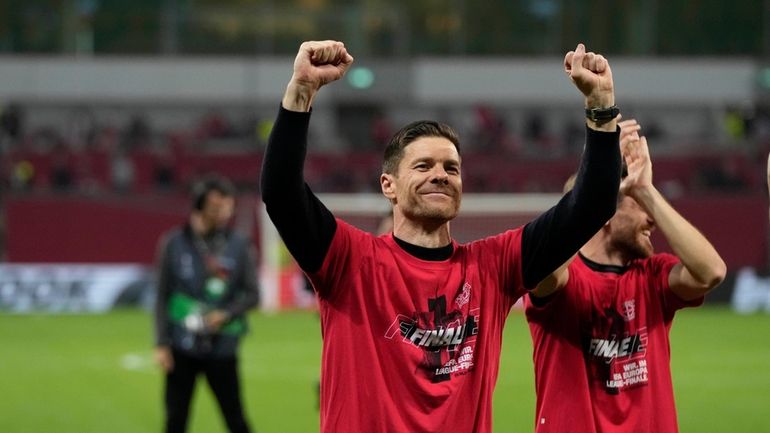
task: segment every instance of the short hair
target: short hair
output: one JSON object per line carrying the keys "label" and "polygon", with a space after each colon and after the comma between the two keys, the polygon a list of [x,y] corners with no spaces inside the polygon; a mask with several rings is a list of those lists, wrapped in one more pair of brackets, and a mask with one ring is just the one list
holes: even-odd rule
{"label": "short hair", "polygon": [[194,210],[200,211],[205,207],[206,199],[210,192],[215,191],[227,197],[234,197],[236,194],[236,189],[232,182],[228,180],[228,179],[218,175],[207,175],[194,183],[192,190],[192,206]]}
{"label": "short hair", "polygon": [[385,149],[382,169],[383,173],[391,174],[395,173],[404,154],[404,148],[421,137],[443,137],[453,143],[459,153],[460,148],[458,135],[451,127],[441,122],[428,120],[422,120],[413,122],[405,126],[393,135]]}

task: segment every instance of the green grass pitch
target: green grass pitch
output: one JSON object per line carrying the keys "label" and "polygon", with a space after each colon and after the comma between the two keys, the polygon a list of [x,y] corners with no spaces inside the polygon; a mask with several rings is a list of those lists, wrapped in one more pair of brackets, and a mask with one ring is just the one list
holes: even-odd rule
{"label": "green grass pitch", "polygon": [[[0,315],[0,433],[146,433],[161,431],[161,375],[152,363],[150,315],[145,311],[129,310],[100,315]],[[738,316],[725,307],[706,307],[679,312],[672,331],[673,371],[680,426],[682,433],[770,432],[770,315]],[[252,331],[242,348],[241,363],[246,411],[254,429],[261,433],[305,433],[318,431],[315,390],[319,367],[321,341],[317,316],[311,312],[293,312],[271,315],[256,313],[250,317]],[[529,432],[533,431],[534,401],[531,344],[523,314],[513,311],[507,324],[500,374],[495,396],[495,432]],[[202,377],[194,400],[189,433],[225,432],[213,399]]]}

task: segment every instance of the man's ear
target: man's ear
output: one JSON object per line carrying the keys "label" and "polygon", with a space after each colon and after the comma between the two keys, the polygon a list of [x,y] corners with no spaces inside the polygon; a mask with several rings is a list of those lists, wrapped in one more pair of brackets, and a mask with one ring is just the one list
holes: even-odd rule
{"label": "man's ear", "polygon": [[395,180],[393,175],[386,173],[382,173],[380,179],[381,188],[383,195],[387,198],[392,201],[396,198],[396,193]]}

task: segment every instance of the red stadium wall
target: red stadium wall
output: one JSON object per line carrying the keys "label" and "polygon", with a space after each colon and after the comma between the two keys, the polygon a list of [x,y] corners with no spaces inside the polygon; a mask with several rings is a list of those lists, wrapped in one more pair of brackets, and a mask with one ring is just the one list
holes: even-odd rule
{"label": "red stadium wall", "polygon": [[[764,196],[736,197],[724,195],[693,198],[685,198],[672,201],[675,208],[701,231],[712,243],[728,265],[728,271],[733,272],[744,266],[751,266],[757,269],[766,269],[768,264],[768,209],[766,200]],[[670,251],[658,229],[653,239],[658,251]]]}
{"label": "red stadium wall", "polygon": [[184,221],[189,207],[188,200],[179,198],[160,198],[144,200],[109,199],[104,201],[93,199],[52,197],[48,198],[25,198],[9,199],[6,203],[6,216],[7,232],[6,247],[8,260],[12,262],[39,263],[118,263],[127,262],[148,264],[153,262],[158,239],[164,231]]}
{"label": "red stadium wall", "polygon": [[[158,239],[162,232],[186,219],[189,204],[185,198],[117,199],[101,200],[82,198],[50,197],[23,198],[10,198],[6,201],[7,257],[12,262],[73,263],[113,263],[117,262],[152,263]],[[741,197],[721,196],[675,199],[674,206],[710,239],[725,259],[732,272],[745,265],[764,270],[767,266],[768,214],[766,200],[760,196]],[[662,236],[657,231],[654,240],[659,250],[666,250]],[[252,208],[255,199],[251,197],[238,202]],[[462,233],[455,233],[460,240],[464,237]],[[247,221],[254,224],[253,217]],[[456,230],[463,226],[458,224]]]}

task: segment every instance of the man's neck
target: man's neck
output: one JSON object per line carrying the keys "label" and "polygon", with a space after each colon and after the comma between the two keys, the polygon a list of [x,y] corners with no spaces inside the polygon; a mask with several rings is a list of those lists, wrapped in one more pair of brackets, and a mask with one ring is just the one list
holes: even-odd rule
{"label": "man's neck", "polygon": [[394,228],[393,233],[395,237],[410,244],[426,248],[438,248],[446,246],[451,243],[451,238],[449,228],[449,222],[437,223],[419,223],[405,219],[400,217],[398,222],[394,221]]}
{"label": "man's neck", "polygon": [[626,266],[629,261],[626,256],[616,249],[612,248],[610,244],[601,233],[598,233],[583,246],[580,250],[580,252],[583,256],[596,263],[604,265],[619,266]]}
{"label": "man's neck", "polygon": [[454,247],[451,243],[443,247],[435,248],[427,248],[414,245],[400,239],[394,235],[393,238],[396,243],[405,251],[411,255],[420,259],[428,261],[443,261],[448,259],[453,255]]}
{"label": "man's neck", "polygon": [[214,230],[214,225],[209,223],[203,218],[199,215],[195,214],[192,214],[189,220],[191,229],[197,236],[204,237],[210,233]]}

